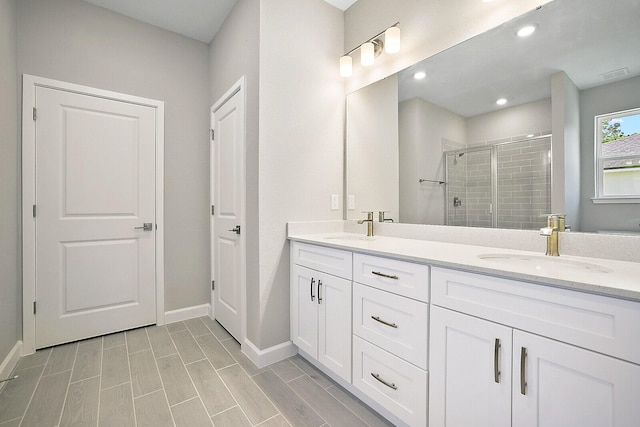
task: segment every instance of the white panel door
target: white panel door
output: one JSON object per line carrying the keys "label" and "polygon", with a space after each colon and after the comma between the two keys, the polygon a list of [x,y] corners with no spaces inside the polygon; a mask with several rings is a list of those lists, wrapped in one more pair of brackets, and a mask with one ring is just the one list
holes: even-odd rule
{"label": "white panel door", "polygon": [[[156,116],[154,108],[116,100],[42,87],[36,87],[37,120],[36,125],[36,300],[36,348],[43,347],[154,323],[156,319],[155,294],[155,167]],[[144,222],[152,225],[150,230],[138,229]]]}
{"label": "white panel door", "polygon": [[580,348],[516,330],[513,337],[513,426],[524,427],[564,427],[569,426],[592,427],[627,427],[640,425],[640,366]]}
{"label": "white panel door", "polygon": [[213,241],[213,274],[215,283],[214,298],[214,309],[215,317],[219,322],[237,341],[241,342],[241,319],[242,313],[241,300],[244,272],[244,243],[242,223],[244,174],[244,117],[243,94],[240,90],[214,112],[213,119],[214,138],[213,143],[213,203],[215,207]]}
{"label": "white panel door", "polygon": [[326,274],[320,274],[317,280],[318,326],[318,360],[346,381],[351,382],[351,361],[352,357],[351,348],[352,331],[351,324],[352,295],[351,290],[351,281]]}
{"label": "white panel door", "polygon": [[431,306],[430,330],[429,425],[455,427],[511,427],[511,363],[512,329],[507,327],[435,306]]}

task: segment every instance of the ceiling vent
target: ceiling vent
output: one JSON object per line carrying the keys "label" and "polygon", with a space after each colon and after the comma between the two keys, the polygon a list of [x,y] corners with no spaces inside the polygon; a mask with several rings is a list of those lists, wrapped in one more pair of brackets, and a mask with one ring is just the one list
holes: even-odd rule
{"label": "ceiling vent", "polygon": [[622,69],[615,70],[604,73],[599,75],[599,76],[602,81],[606,81],[614,79],[617,79],[628,75],[630,71],[626,68],[622,68]]}

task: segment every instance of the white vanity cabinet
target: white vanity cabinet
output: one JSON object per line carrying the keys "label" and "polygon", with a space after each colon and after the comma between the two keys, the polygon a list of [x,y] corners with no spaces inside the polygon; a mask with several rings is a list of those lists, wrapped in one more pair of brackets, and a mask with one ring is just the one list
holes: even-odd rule
{"label": "white vanity cabinet", "polygon": [[294,242],[291,246],[292,249],[290,303],[290,324],[292,341],[303,351],[342,378],[347,382],[351,382],[351,280],[352,258],[351,252]]}
{"label": "white vanity cabinet", "polygon": [[481,275],[432,267],[432,295],[430,349],[430,383],[429,418],[430,426],[550,426],[623,427],[636,425],[640,417],[640,343],[637,327],[640,321],[640,303]]}
{"label": "white vanity cabinet", "polygon": [[353,385],[370,398],[410,426],[425,426],[427,422],[427,367],[429,267],[425,265],[356,253],[354,253],[353,315]]}

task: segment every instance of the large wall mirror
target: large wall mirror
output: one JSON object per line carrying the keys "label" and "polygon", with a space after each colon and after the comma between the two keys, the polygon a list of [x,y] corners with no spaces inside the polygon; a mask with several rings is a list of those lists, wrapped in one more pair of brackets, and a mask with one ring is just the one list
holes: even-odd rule
{"label": "large wall mirror", "polygon": [[[640,106],[640,3],[636,0],[557,0],[420,62],[400,72],[347,95],[345,205],[346,219],[361,219],[364,211],[385,212],[394,222],[527,229],[541,228],[546,222],[545,215],[555,210],[553,194],[563,190],[582,212],[586,203],[579,200],[593,196],[578,169],[593,170],[585,159],[593,158],[593,116]],[[552,82],[559,74],[575,89],[573,121],[558,127],[558,105],[567,101],[556,98]],[[637,204],[621,211],[632,212],[619,228],[634,230],[627,225],[639,221],[640,209]],[[557,155],[557,141],[565,138],[565,131],[575,136],[574,146]],[[573,188],[564,176],[569,168],[575,168]],[[521,37],[516,33],[525,26],[532,26],[533,34]],[[582,229],[593,232],[597,229],[617,230],[615,226],[602,227],[594,225]],[[575,231],[580,229],[580,223],[572,225]],[[605,87],[606,101],[601,95]]]}

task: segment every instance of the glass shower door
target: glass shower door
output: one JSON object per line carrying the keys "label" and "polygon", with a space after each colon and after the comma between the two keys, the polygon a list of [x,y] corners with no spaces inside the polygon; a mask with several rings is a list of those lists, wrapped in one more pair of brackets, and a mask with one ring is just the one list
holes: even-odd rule
{"label": "glass shower door", "polygon": [[464,150],[446,154],[447,186],[446,212],[448,225],[453,225],[477,227],[492,227],[492,181],[491,148],[480,148],[482,149]]}

